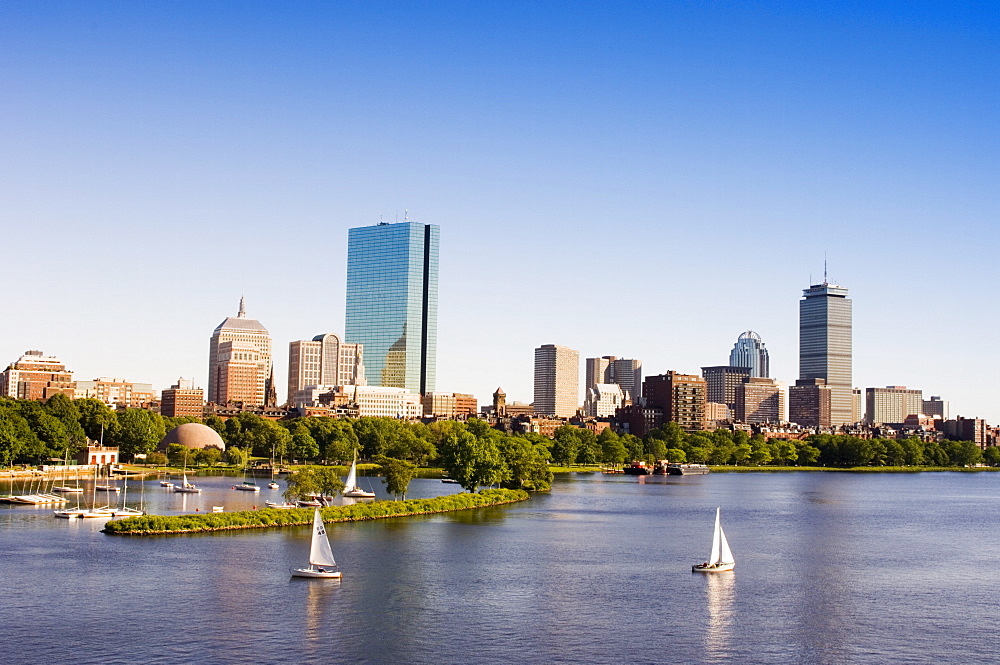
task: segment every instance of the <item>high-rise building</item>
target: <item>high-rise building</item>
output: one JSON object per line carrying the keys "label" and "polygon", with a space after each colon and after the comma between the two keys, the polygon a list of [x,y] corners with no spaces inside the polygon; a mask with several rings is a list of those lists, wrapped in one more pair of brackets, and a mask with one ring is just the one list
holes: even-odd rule
{"label": "high-rise building", "polygon": [[436,368],[439,226],[406,222],[349,229],[348,249],[345,342],[363,344],[368,381],[379,386],[404,388],[423,394],[435,391]]}
{"label": "high-rise building", "polygon": [[293,341],[289,345],[288,386],[289,401],[298,391],[311,386],[366,385],[363,345],[343,343],[336,334],[329,333],[315,336],[312,340]]}
{"label": "high-rise building", "polygon": [[746,423],[778,423],[783,420],[784,408],[784,393],[782,383],[769,378],[757,377],[751,377],[737,387],[736,400],[735,420]]}
{"label": "high-rise building", "polygon": [[707,402],[724,404],[735,414],[736,408],[736,391],[751,375],[751,368],[743,366],[718,366],[702,367],[702,375],[707,385]]}
{"label": "high-rise building", "polygon": [[593,387],[587,389],[584,404],[584,415],[596,418],[603,418],[614,415],[623,405],[625,400],[624,392],[619,384],[610,384],[598,383]]}
{"label": "high-rise building", "polygon": [[41,351],[28,350],[18,360],[8,366],[0,375],[0,395],[27,400],[46,400],[54,394],[61,393],[73,399],[75,390],[72,371],[66,370],[65,364],[57,358],[44,356]]}
{"label": "high-rise building", "polygon": [[804,427],[831,427],[831,390],[824,379],[798,379],[795,385],[789,387],[789,421]]}
{"label": "high-rise building", "polygon": [[227,317],[215,330],[210,341],[208,402],[222,405],[239,402],[247,406],[263,406],[266,402],[270,378],[272,374],[271,339],[267,330],[259,321],[247,318],[242,296],[237,317]]}
{"label": "high-rise building", "polygon": [[567,418],[575,415],[580,405],[579,398],[579,351],[566,347],[547,343],[535,349],[534,376],[534,413]]}
{"label": "high-rise building", "polygon": [[852,423],[853,408],[852,361],[852,301],[847,297],[849,289],[825,282],[813,285],[803,291],[804,297],[800,302],[800,321],[799,378],[803,380],[823,379],[830,392],[830,419],[833,427]]}
{"label": "high-rise building", "polygon": [[929,400],[923,400],[922,405],[922,413],[927,416],[932,418],[936,416],[945,421],[949,420],[949,402],[942,400],[940,396],[931,396]]}
{"label": "high-rise building", "polygon": [[194,381],[189,379],[179,378],[177,383],[166,389],[162,390],[161,394],[160,415],[168,417],[175,417],[192,416],[200,418],[204,416],[204,389],[194,387]]}
{"label": "high-rise building", "polygon": [[769,354],[759,335],[752,330],[741,333],[730,354],[729,365],[735,367],[750,368],[749,377],[764,378],[769,378]]}
{"label": "high-rise building", "polygon": [[670,370],[667,374],[646,377],[643,389],[644,400],[647,408],[657,408],[661,410],[663,422],[677,422],[683,430],[691,432],[703,431],[706,425],[707,384],[704,378],[694,375],[686,375]]}
{"label": "high-rise building", "polygon": [[881,425],[886,424],[902,424],[908,416],[921,414],[923,407],[922,391],[909,389],[904,386],[888,386],[884,388],[866,388],[866,410],[865,421],[869,424]]}
{"label": "high-rise building", "polygon": [[620,358],[613,356],[604,356],[599,358],[586,358],[585,363],[585,390],[589,390],[600,384],[617,384],[621,389],[625,398],[630,400],[634,403],[638,401],[641,395],[643,377],[641,360]]}

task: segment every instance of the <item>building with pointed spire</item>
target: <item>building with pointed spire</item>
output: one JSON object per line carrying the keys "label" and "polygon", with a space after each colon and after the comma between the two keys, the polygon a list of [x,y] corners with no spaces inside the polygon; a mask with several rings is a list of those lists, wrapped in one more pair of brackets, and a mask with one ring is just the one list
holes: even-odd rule
{"label": "building with pointed spire", "polygon": [[208,402],[220,405],[239,403],[248,406],[262,406],[268,403],[269,392],[274,391],[271,345],[271,338],[266,328],[258,321],[247,317],[242,296],[237,317],[227,317],[215,330],[210,341],[208,384]]}

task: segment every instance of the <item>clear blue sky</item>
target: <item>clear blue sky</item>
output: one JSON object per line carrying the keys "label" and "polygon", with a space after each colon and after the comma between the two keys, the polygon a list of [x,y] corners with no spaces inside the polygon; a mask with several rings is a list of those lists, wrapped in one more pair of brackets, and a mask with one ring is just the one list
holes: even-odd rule
{"label": "clear blue sky", "polygon": [[442,226],[438,389],[476,393],[484,402],[499,384],[512,400],[531,401],[533,347],[554,342],[594,354],[642,358],[648,374],[724,363],[740,331],[758,330],[771,352],[772,376],[790,383],[797,377],[797,310],[802,288],[821,278],[826,251],[832,280],[850,288],[855,307],[854,374],[857,387],[905,385],[951,400],[953,413],[1000,422],[997,350],[998,312],[998,76],[1000,11],[995,3],[588,2],[287,2],[0,2],[0,8],[0,226],[5,250],[0,364],[33,347],[63,358],[81,379],[111,374],[164,387],[181,375],[205,383],[209,335],[246,292],[248,312],[271,330],[282,389],[289,341],[343,330],[346,229],[404,216]]}

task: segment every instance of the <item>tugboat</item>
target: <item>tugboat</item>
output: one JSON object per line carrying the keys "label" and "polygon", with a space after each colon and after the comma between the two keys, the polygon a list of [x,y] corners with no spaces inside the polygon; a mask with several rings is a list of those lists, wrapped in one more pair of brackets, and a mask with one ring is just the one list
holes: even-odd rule
{"label": "tugboat", "polygon": [[648,475],[653,471],[643,462],[639,461],[635,461],[623,468],[623,473],[627,475]]}

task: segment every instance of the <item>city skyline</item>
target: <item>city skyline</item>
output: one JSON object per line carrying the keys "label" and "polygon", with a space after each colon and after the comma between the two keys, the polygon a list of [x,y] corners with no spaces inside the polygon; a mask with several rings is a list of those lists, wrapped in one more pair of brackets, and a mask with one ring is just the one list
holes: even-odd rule
{"label": "city skyline", "polygon": [[[267,7],[244,13],[227,4],[150,6],[57,3],[9,5],[1,28],[0,83],[7,93],[0,117],[7,131],[0,157],[0,224],[9,239],[8,274],[25,276],[30,289],[9,288],[0,301],[7,317],[0,350],[10,363],[30,348],[60,357],[81,379],[115,375],[163,389],[183,375],[206,387],[204,338],[242,295],[275,341],[275,377],[287,377],[285,345],[309,332],[343,331],[347,236],[351,227],[409,218],[444,228],[440,270],[437,389],[476,394],[483,405],[499,384],[512,402],[532,400],[532,348],[554,341],[594,358],[608,352],[642,360],[647,375],[725,364],[734,334],[752,328],[768,343],[772,377],[791,385],[798,375],[797,302],[802,284],[816,284],[828,255],[831,280],[849,284],[854,302],[854,387],[908,385],[951,402],[951,414],[1000,421],[1000,394],[991,379],[996,313],[997,179],[1000,131],[992,117],[998,9],[885,3],[875,7],[706,6],[505,4],[501,7]],[[612,276],[595,249],[612,249],[629,268]]]}

